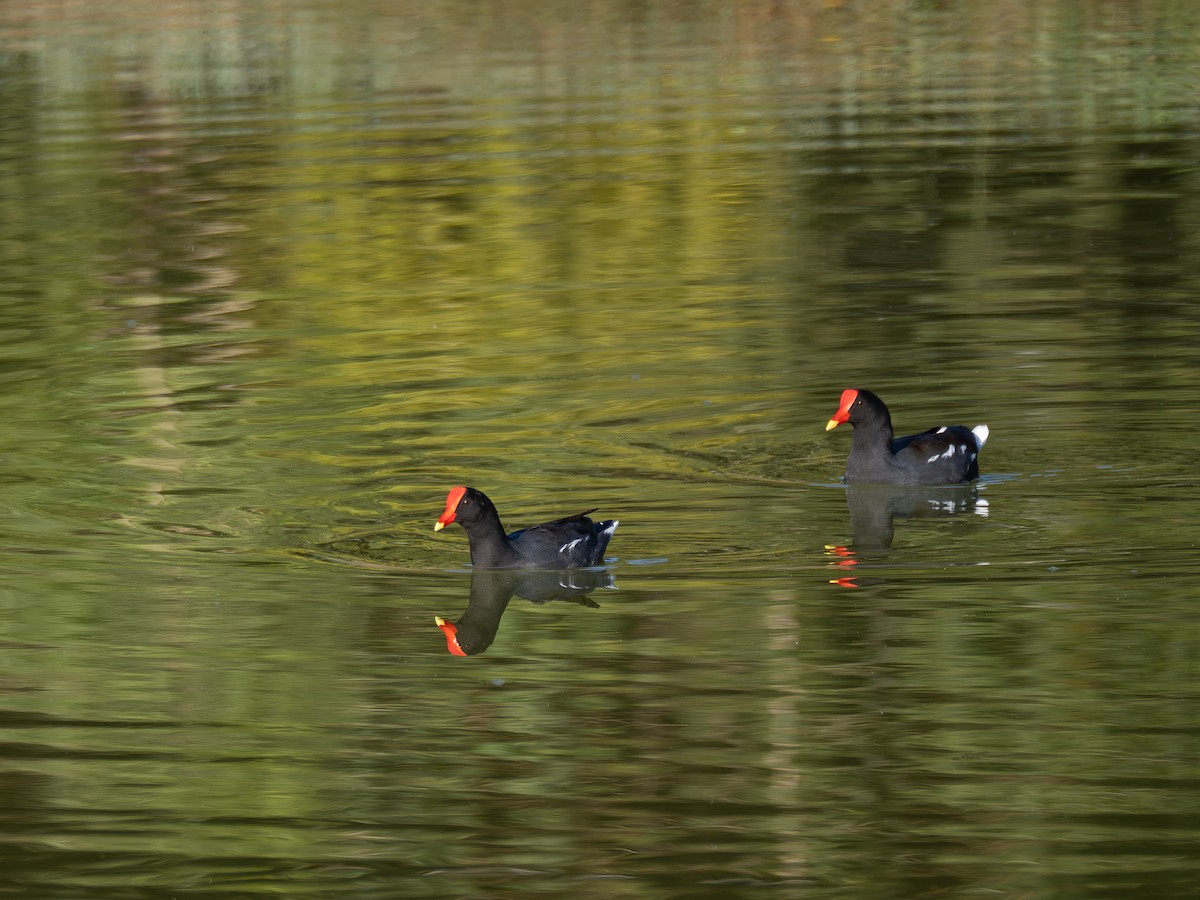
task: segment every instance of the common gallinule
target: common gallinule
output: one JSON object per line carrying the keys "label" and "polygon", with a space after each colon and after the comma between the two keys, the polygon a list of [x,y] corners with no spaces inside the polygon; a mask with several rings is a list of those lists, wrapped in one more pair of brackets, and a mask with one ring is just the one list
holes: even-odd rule
{"label": "common gallinule", "polygon": [[842,393],[839,408],[827,424],[826,431],[846,422],[855,427],[845,475],[845,481],[902,484],[952,484],[970,481],[979,476],[977,457],[989,434],[987,425],[978,425],[971,429],[961,426],[944,426],[906,437],[894,438],[890,415],[883,401],[871,391],[863,389],[847,389]]}
{"label": "common gallinule", "polygon": [[596,523],[586,516],[593,510],[527,528],[506,535],[496,508],[487,496],[474,488],[458,486],[449,491],[444,512],[433,527],[436,531],[455,521],[461,524],[467,533],[473,567],[483,569],[517,568],[561,569],[594,566],[602,563],[605,550],[618,524],[616,519]]}

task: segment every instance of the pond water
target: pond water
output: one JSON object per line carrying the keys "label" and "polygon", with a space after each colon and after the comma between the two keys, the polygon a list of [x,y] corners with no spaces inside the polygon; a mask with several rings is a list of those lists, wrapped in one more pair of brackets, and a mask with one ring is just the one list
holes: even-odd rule
{"label": "pond water", "polygon": [[[1200,8],[1189,1],[933,3],[169,3],[13,4],[0,11],[0,369],[5,420],[0,518],[0,894],[43,897],[410,896],[1197,897],[1200,837],[1197,407],[1200,403],[1200,43]],[[823,431],[844,387],[872,387],[890,404],[899,434],[943,424],[990,425],[979,484],[917,491],[841,484],[850,430]],[[590,508],[620,521],[605,570],[525,576],[472,573],[462,529],[431,530],[454,484],[485,489],[511,529]],[[471,632],[467,656],[450,653],[435,616]]]}

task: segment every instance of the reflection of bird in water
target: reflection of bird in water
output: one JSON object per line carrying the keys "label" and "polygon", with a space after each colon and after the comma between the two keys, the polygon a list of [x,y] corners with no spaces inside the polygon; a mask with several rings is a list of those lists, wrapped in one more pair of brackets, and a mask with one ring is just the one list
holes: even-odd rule
{"label": "reflection of bird in water", "polygon": [[491,645],[497,633],[501,619],[512,597],[518,596],[539,604],[551,601],[568,601],[595,609],[600,606],[586,595],[598,588],[616,589],[611,573],[592,570],[554,571],[502,571],[476,570],[472,573],[469,604],[456,623],[448,621],[439,616],[435,617],[436,623],[446,636],[447,648],[452,655],[466,656],[481,653]]}
{"label": "reflection of bird in water", "polygon": [[467,533],[473,566],[478,569],[518,568],[531,569],[565,569],[595,566],[603,563],[605,550],[619,523],[616,519],[595,523],[584,513],[536,525],[506,535],[498,513],[492,501],[483,493],[473,488],[458,486],[449,491],[444,512],[435,525],[435,530],[440,530],[448,524],[458,521]]}
{"label": "reflection of bird in water", "polygon": [[[975,485],[928,486],[873,484],[849,484],[846,491],[852,534],[850,546],[830,546],[826,549],[840,558],[837,565],[843,568],[854,568],[863,560],[875,556],[883,556],[892,548],[895,519],[936,518],[971,514],[988,515],[988,500],[979,496]],[[864,582],[856,574],[832,581],[846,587],[860,587]]]}
{"label": "reflection of bird in water", "polygon": [[847,389],[842,394],[839,408],[825,427],[830,430],[848,421],[854,429],[844,480],[851,483],[920,484],[932,485],[964,483],[979,478],[978,455],[990,431],[986,425],[978,425],[971,429],[961,426],[943,426],[910,436],[895,438],[888,408],[878,396],[865,389]]}

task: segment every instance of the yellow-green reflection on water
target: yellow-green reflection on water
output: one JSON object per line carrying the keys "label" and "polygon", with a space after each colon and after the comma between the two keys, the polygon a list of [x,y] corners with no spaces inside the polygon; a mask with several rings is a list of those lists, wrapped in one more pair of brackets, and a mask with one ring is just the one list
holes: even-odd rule
{"label": "yellow-green reflection on water", "polygon": [[[0,346],[7,437],[0,474],[0,880],[45,897],[197,894],[701,896],[771,886],[815,896],[1185,896],[1195,882],[1195,453],[1198,205],[1193,4],[1162,1],[1079,12],[1073,4],[571,4],[30,5],[0,13]],[[512,529],[593,506],[622,522],[591,603],[549,601],[528,585],[474,590],[461,531],[431,532],[449,485],[485,488]],[[849,491],[837,484],[849,438],[821,430],[848,385],[876,388],[904,433],[949,421],[991,425],[980,486],[912,498]],[[449,655],[433,616],[460,620],[473,608],[487,646],[468,660]]]}

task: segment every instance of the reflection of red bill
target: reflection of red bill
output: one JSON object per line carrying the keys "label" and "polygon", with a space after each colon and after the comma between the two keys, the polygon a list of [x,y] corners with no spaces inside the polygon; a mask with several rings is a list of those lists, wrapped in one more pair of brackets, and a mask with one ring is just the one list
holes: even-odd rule
{"label": "reflection of red bill", "polygon": [[[855,551],[842,545],[825,545],[826,553],[833,556],[842,557],[833,564],[837,567],[846,568],[857,566],[859,561]],[[844,577],[830,580],[828,583],[848,588],[856,588],[860,586],[854,577],[844,575]]]}
{"label": "reflection of red bill", "polygon": [[445,635],[447,644],[447,649],[452,655],[461,656],[467,656],[467,654],[461,647],[458,642],[457,635],[457,628],[455,624],[447,621],[439,616],[435,616],[435,622]]}
{"label": "reflection of red bill", "polygon": [[844,546],[826,545],[826,551],[831,555],[843,557],[833,564],[839,567],[851,567],[857,565],[859,561],[856,552]]}

